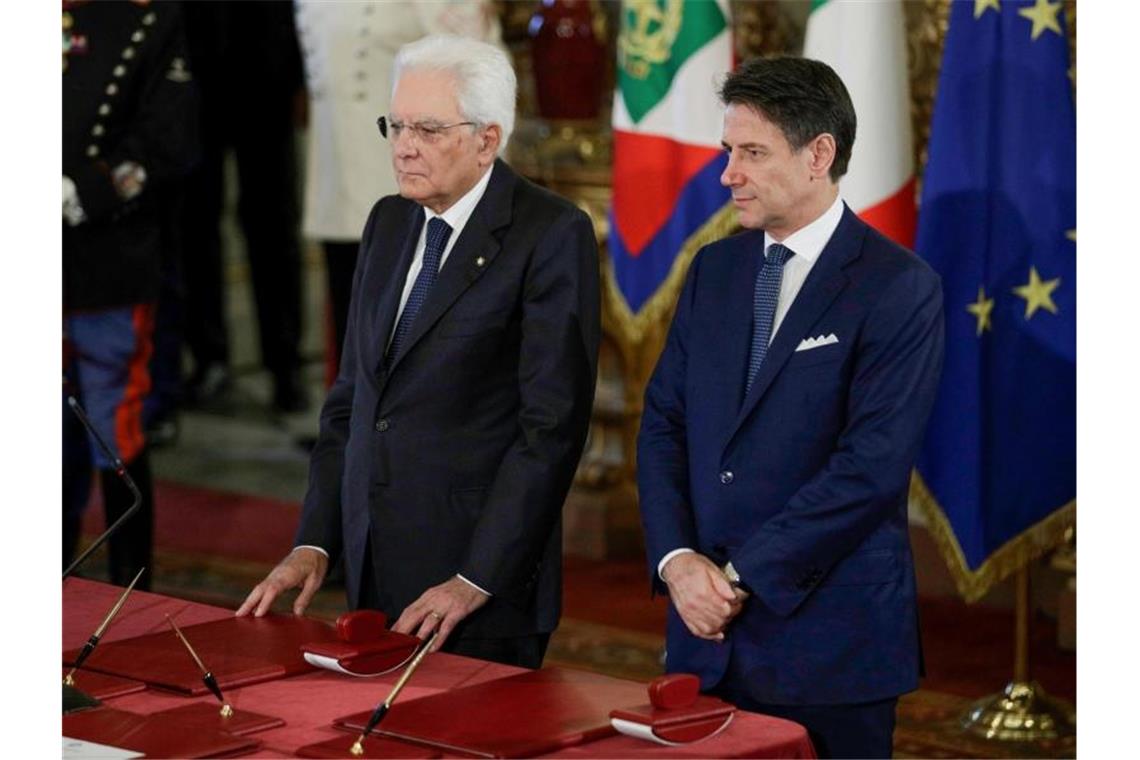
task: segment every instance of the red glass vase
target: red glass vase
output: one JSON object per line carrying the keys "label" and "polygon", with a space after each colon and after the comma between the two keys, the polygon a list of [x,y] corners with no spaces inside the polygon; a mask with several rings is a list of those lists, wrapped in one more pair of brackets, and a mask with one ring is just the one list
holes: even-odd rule
{"label": "red glass vase", "polygon": [[556,120],[588,120],[597,118],[600,110],[605,71],[605,44],[595,34],[592,6],[589,0],[542,0],[529,24],[538,109],[542,118]]}

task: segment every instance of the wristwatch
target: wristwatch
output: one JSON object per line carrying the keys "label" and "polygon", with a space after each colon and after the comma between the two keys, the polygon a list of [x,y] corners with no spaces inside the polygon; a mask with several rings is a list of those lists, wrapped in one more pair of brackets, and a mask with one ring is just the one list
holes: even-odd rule
{"label": "wristwatch", "polygon": [[748,591],[741,578],[741,577],[730,561],[723,566],[722,570],[726,578],[732,587]]}

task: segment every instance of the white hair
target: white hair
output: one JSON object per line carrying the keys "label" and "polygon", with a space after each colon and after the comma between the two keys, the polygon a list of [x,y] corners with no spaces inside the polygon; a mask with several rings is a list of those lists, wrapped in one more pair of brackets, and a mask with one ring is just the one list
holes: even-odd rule
{"label": "white hair", "polygon": [[451,74],[455,80],[459,110],[464,119],[483,125],[497,124],[501,127],[502,135],[498,151],[500,155],[504,152],[514,127],[516,104],[517,80],[512,66],[505,52],[495,45],[464,37],[438,34],[425,37],[401,47],[395,60],[393,72],[393,96],[403,71],[415,69],[441,71]]}

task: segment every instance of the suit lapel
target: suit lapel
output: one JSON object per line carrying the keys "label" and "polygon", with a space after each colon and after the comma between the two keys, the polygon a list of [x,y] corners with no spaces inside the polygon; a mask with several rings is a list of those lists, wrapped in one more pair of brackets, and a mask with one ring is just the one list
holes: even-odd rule
{"label": "suit lapel", "polygon": [[468,220],[442,267],[434,284],[401,347],[400,353],[391,360],[390,371],[394,369],[407,354],[454,303],[466,289],[487,271],[500,251],[500,242],[492,233],[509,223],[511,218],[511,201],[516,176],[502,161],[496,160],[486,191]]}
{"label": "suit lapel", "polygon": [[[373,306],[371,323],[375,329],[372,348],[377,352],[372,361],[364,366],[372,366],[377,374],[381,374],[385,353],[393,328],[396,313],[421,230],[426,220],[422,207],[412,203],[406,213],[396,215],[392,223],[377,231],[377,239],[372,248],[378,251],[377,275],[380,289]],[[395,256],[384,255],[390,249],[391,241],[402,241],[403,245]]]}
{"label": "suit lapel", "polygon": [[839,225],[824,249],[781,324],[753,383],[725,440],[726,447],[783,368],[807,332],[826,310],[847,284],[848,278],[843,270],[847,263],[858,255],[866,232],[851,210],[846,207]]}

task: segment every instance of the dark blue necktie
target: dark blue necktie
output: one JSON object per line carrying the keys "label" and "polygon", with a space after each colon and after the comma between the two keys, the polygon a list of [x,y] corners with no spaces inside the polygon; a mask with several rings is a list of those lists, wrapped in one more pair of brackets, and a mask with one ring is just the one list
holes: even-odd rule
{"label": "dark blue necktie", "polygon": [[386,356],[389,362],[399,354],[399,350],[410,331],[415,319],[437,278],[440,267],[440,262],[452,230],[442,218],[436,217],[427,222],[426,242],[422,265],[400,317]]}
{"label": "dark blue necktie", "polygon": [[745,396],[749,392],[760,367],[765,359],[772,333],[772,329],[780,290],[784,263],[793,255],[792,251],[779,243],[769,246],[764,262],[757,275],[754,286],[753,325]]}

